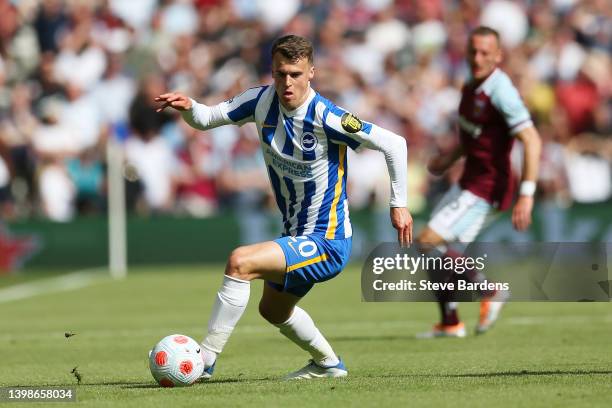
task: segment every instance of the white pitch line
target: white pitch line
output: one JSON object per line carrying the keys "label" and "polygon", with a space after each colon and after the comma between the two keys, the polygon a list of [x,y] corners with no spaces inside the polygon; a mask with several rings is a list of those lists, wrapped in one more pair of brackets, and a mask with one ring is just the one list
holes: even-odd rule
{"label": "white pitch line", "polygon": [[612,316],[599,316],[573,315],[567,315],[565,316],[537,316],[531,317],[527,316],[521,317],[514,317],[502,318],[499,320],[500,324],[508,324],[521,326],[555,324],[585,324],[595,322],[609,323],[612,322]]}
{"label": "white pitch line", "polygon": [[107,277],[101,273],[107,270],[99,267],[94,269],[86,269],[77,271],[57,277],[49,278],[21,284],[2,289],[0,289],[0,304],[25,299],[44,294],[73,290],[83,288],[91,285],[95,282]]}

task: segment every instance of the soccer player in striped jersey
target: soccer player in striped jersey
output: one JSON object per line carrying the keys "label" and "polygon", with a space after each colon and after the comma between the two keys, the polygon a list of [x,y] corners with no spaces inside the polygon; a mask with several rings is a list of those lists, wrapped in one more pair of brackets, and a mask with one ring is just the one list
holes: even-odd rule
{"label": "soccer player in striped jersey", "polygon": [[[458,186],[454,186],[448,191],[434,210],[428,225],[419,235],[417,243],[427,251],[437,251],[441,256],[459,257],[461,252],[452,246],[458,244],[459,248],[473,241],[485,223],[485,219],[496,210],[504,210],[510,207],[515,192],[510,160],[510,155],[515,138],[521,140],[524,145],[523,167],[519,195],[512,212],[512,222],[515,229],[521,231],[527,229],[530,224],[541,146],[539,135],[518,92],[507,75],[497,67],[502,58],[498,32],[488,27],[479,27],[472,32],[469,38],[467,57],[471,72],[471,78],[463,87],[459,111],[459,126],[460,142],[454,150],[431,160],[427,168],[435,175],[441,175],[461,157],[465,157],[465,167]],[[441,311],[441,320],[432,330],[420,337],[462,337],[466,336],[464,324],[459,320],[456,303],[452,301],[452,293],[438,293],[438,299]],[[476,329],[476,333],[483,333],[490,329],[497,318],[508,293],[482,293],[480,316]],[[482,274],[471,271],[465,276],[475,282],[485,280]]]}
{"label": "soccer player in striped jersey", "polygon": [[359,118],[337,106],[309,87],[314,74],[312,45],[307,39],[289,34],[278,39],[272,47],[272,63],[273,85],[252,88],[233,98],[214,106],[200,104],[180,93],[166,93],[155,99],[162,104],[158,111],[170,106],[182,112],[183,119],[194,128],[205,130],[228,124],[240,125],[254,121],[258,131],[268,174],[283,221],[284,230],[281,237],[275,240],[236,248],[229,257],[222,286],[215,301],[208,326],[208,333],[202,343],[206,370],[205,377],[210,377],[216,360],[241,316],[248,302],[251,279],[262,279],[266,281],[259,307],[260,314],[283,334],[313,357],[305,367],[288,375],[288,379],[347,376],[347,369],[310,317],[297,303],[315,284],[332,278],[341,272],[349,259],[352,233],[347,196],[347,149],[371,148],[381,151],[385,156],[391,180],[390,218],[401,246],[412,242],[412,218],[406,208],[407,192],[407,146],[402,137]]}

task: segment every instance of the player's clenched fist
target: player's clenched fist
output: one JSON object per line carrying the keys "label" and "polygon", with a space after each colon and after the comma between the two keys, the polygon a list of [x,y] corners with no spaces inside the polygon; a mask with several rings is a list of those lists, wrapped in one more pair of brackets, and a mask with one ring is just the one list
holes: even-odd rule
{"label": "player's clenched fist", "polygon": [[168,93],[162,94],[155,98],[155,102],[162,102],[163,104],[155,112],[161,112],[167,107],[171,107],[178,110],[183,111],[191,109],[192,105],[191,99],[181,93],[176,92],[174,93]]}

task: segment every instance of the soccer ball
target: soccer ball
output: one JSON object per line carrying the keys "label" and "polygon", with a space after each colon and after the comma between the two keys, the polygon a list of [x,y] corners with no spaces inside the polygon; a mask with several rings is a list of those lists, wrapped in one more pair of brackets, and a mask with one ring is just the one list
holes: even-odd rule
{"label": "soccer ball", "polygon": [[200,345],[193,339],[187,336],[178,334],[173,334],[162,339],[149,353],[149,362],[150,370],[154,378],[162,387],[187,386],[192,384],[200,378],[204,370],[204,364],[201,353]]}

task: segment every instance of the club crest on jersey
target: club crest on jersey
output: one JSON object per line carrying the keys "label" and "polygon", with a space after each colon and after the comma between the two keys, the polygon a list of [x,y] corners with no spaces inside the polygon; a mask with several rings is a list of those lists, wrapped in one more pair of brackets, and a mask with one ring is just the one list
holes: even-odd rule
{"label": "club crest on jersey", "polygon": [[474,116],[478,117],[482,115],[484,111],[484,109],[486,105],[486,101],[481,99],[476,99],[474,105],[474,107],[473,112]]}
{"label": "club crest on jersey", "polygon": [[309,152],[314,150],[317,146],[318,144],[318,140],[314,134],[310,132],[304,132],[301,137],[300,142],[301,148],[302,146],[303,151]]}
{"label": "club crest on jersey", "polygon": [[350,133],[356,133],[360,131],[363,127],[362,121],[351,113],[346,112],[342,115],[341,120],[341,124],[344,130]]}

